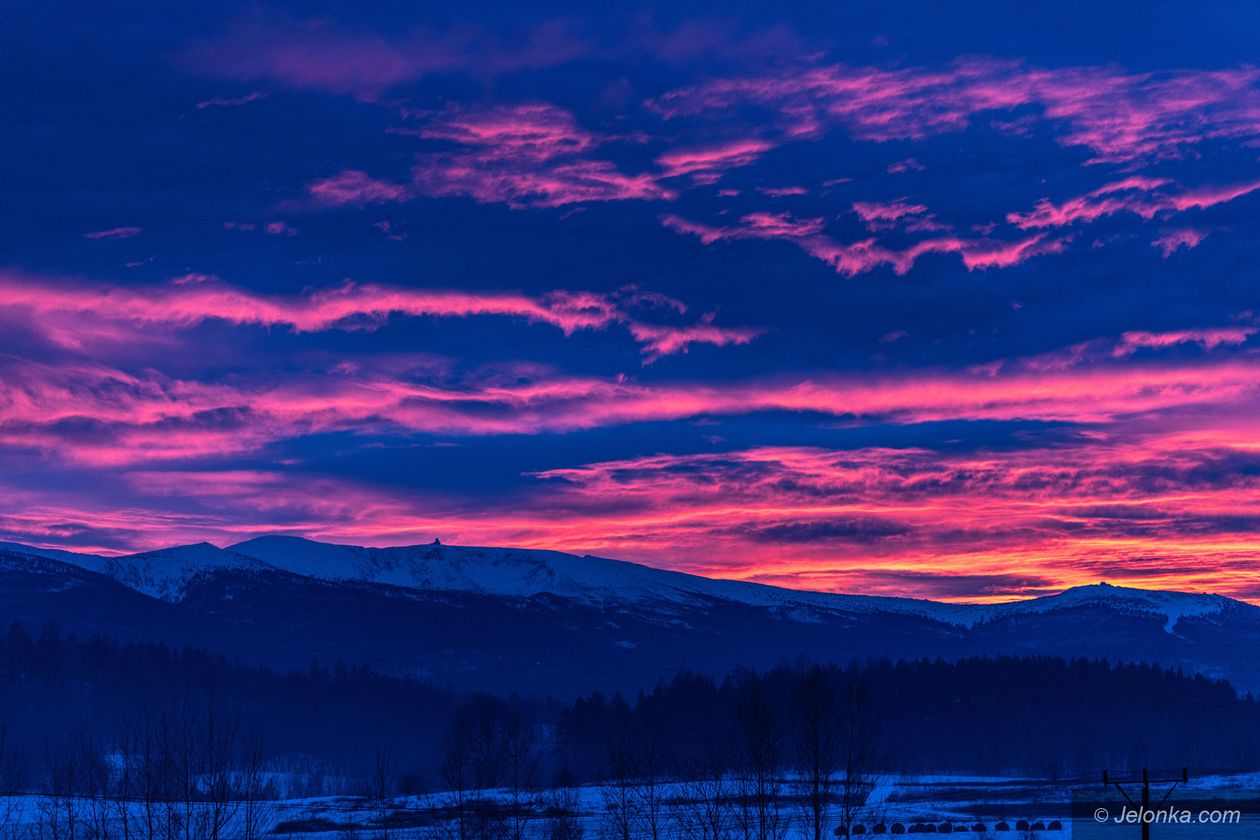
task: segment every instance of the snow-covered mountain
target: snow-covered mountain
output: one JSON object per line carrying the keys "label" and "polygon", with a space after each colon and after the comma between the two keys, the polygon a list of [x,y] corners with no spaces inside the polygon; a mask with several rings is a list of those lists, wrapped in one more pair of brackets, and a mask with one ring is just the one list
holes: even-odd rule
{"label": "snow-covered mountain", "polygon": [[203,542],[117,558],[0,543],[0,614],[37,622],[51,617],[78,631],[201,646],[260,662],[290,666],[339,658],[431,678],[461,680],[492,688],[548,684],[561,692],[579,685],[638,686],[682,667],[717,672],[739,665],[765,665],[800,656],[824,658],[1047,654],[1158,662],[1231,679],[1248,690],[1260,684],[1260,664],[1250,652],[1260,640],[1260,608],[1222,596],[1138,590],[1101,584],[1074,588],[1053,596],[999,605],[956,605],[922,600],[798,591],[744,582],[716,580],[609,559],[535,550],[428,545],[384,549],[337,545],[287,537],[264,537],[221,548]]}
{"label": "snow-covered mountain", "polygon": [[261,571],[270,568],[265,561],[203,542],[123,556],[105,556],[31,547],[12,543],[0,543],[0,550],[33,555],[61,561],[107,576],[127,587],[143,594],[173,602],[181,600],[190,584],[199,576],[232,570]]}
{"label": "snow-covered mountain", "polygon": [[222,549],[205,542],[119,557],[107,557],[0,543],[0,548],[58,559],[104,574],[137,591],[169,601],[179,601],[196,577],[214,572],[279,570],[328,582],[372,583],[428,592],[456,592],[521,600],[545,594],[593,606],[689,607],[716,600],[789,612],[801,620],[818,620],[819,614],[902,613],[962,627],[1011,616],[1036,614],[1090,606],[1163,617],[1165,631],[1173,633],[1181,617],[1211,615],[1237,602],[1223,596],[1137,589],[1101,584],[1076,587],[1056,595],[996,605],[954,604],[915,599],[803,591],[739,581],[713,579],[622,561],[553,551],[432,544],[401,547],[376,548],[318,542],[297,537],[271,536],[252,539]]}
{"label": "snow-covered mountain", "polygon": [[916,614],[955,624],[970,624],[982,618],[986,609],[917,599],[846,595],[794,590],[753,583],[712,579],[623,561],[551,551],[506,548],[449,546],[438,543],[394,548],[370,548],[322,543],[294,537],[261,537],[231,546],[228,551],[260,559],[277,568],[329,581],[364,581],[427,591],[463,592],[511,598],[550,595],[591,605],[693,605],[703,600],[720,599],[753,606],[801,610],[803,618],[812,610],[857,612],[882,611]]}
{"label": "snow-covered mountain", "polygon": [[1175,634],[1178,623],[1184,618],[1216,615],[1233,607],[1259,609],[1222,595],[1186,593],[1173,591],[1147,590],[1115,586],[1104,583],[1074,587],[1059,594],[987,607],[984,611],[988,620],[1002,617],[1041,614],[1072,609],[1102,609],[1139,615],[1154,615],[1164,618],[1164,631]]}

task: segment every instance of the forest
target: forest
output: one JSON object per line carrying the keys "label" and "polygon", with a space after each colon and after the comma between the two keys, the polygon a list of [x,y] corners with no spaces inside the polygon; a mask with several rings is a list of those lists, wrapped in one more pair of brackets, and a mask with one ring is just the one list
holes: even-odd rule
{"label": "forest", "polygon": [[440,786],[444,744],[472,716],[500,731],[511,718],[535,732],[542,753],[539,770],[591,781],[608,772],[610,742],[654,742],[655,760],[674,774],[731,739],[748,704],[764,704],[785,761],[803,681],[821,680],[838,717],[861,715],[879,734],[879,762],[902,773],[957,772],[1055,777],[1150,764],[1245,770],[1259,765],[1260,705],[1225,682],[1148,665],[1035,657],[970,658],[956,661],[793,662],[763,673],[743,669],[718,677],[685,671],[632,697],[595,691],[568,704],[551,698],[470,694],[343,663],[312,663],[306,671],[283,673],[243,665],[203,651],[63,636],[52,623],[34,632],[15,622],[0,639],[0,716],[6,735],[5,788],[14,789],[12,753],[25,753],[23,782],[33,782],[44,747],[83,729],[106,745],[172,712],[230,715],[237,730],[263,739],[271,761],[308,768],[302,775],[325,784],[351,784],[370,770],[376,750],[388,748],[404,793]]}
{"label": "forest", "polygon": [[[670,801],[696,804],[688,817],[700,837],[715,837],[713,819],[745,827],[743,836],[770,837],[786,813],[814,815],[812,836],[829,835],[832,822],[852,823],[877,777],[887,774],[965,773],[1061,780],[1148,766],[1234,771],[1259,768],[1260,704],[1223,682],[1148,665],[1048,658],[974,658],[955,661],[792,662],[762,673],[742,669],[719,677],[686,671],[632,697],[594,692],[567,704],[552,698],[471,694],[336,662],[286,674],[238,664],[210,653],[63,635],[51,624],[34,633],[16,622],[0,641],[0,782],[4,794],[38,794],[46,840],[79,840],[94,817],[81,803],[126,803],[127,840],[221,840],[229,823],[247,840],[261,831],[252,813],[263,801],[344,794],[379,803],[442,791],[442,809],[458,821],[460,836],[526,836],[508,828],[522,819],[575,812],[578,786],[600,790],[600,812],[611,834],[634,838]],[[119,813],[95,818],[118,829]],[[700,805],[726,802],[722,817]]]}

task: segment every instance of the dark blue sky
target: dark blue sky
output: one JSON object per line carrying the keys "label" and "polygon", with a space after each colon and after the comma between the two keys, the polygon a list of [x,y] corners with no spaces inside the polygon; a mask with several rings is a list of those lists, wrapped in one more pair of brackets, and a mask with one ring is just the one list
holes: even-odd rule
{"label": "dark blue sky", "polygon": [[0,539],[114,551],[279,532],[368,544],[444,541],[560,548],[793,586],[972,599],[1016,597],[1106,577],[1143,585],[1253,592],[1258,509],[1256,208],[1260,208],[1260,85],[1252,4],[1012,4],[665,4],[596,12],[587,4],[338,4],[66,5],[11,7],[0,22],[0,231]]}

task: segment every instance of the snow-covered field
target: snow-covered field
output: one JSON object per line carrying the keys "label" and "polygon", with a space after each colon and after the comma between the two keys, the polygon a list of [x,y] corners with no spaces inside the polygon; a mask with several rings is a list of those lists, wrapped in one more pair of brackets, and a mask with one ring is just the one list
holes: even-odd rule
{"label": "snow-covered field", "polygon": [[[459,837],[458,796],[442,792],[416,796],[375,799],[358,795],[283,799],[246,806],[172,803],[153,807],[138,801],[124,803],[24,795],[0,796],[0,840],[249,840],[266,837],[307,837],[313,840],[418,840]],[[907,833],[964,833],[975,840],[1067,840],[1068,836],[1140,837],[1139,825],[1100,825],[1089,819],[1072,820],[1072,792],[1103,790],[1097,782],[957,776],[881,778],[853,824],[866,837]],[[514,797],[508,790],[488,790],[465,794],[465,827],[479,826],[469,837],[602,838],[612,835],[608,788],[584,784],[561,790],[527,791]],[[712,838],[694,830],[698,809],[695,784],[667,781],[652,791],[659,807],[657,838]],[[1245,809],[1240,823],[1220,826],[1155,826],[1152,833],[1156,840],[1260,837],[1260,821]],[[1214,791],[1255,791],[1260,784],[1260,774],[1205,777],[1180,790],[1182,800],[1214,795]],[[775,837],[787,840],[803,837],[801,801],[783,797]],[[739,798],[731,798],[721,818],[731,839],[748,837],[741,826]],[[653,836],[642,815],[630,837]],[[838,811],[828,819],[829,828],[840,824]],[[789,793],[792,781],[786,779],[783,790]]]}

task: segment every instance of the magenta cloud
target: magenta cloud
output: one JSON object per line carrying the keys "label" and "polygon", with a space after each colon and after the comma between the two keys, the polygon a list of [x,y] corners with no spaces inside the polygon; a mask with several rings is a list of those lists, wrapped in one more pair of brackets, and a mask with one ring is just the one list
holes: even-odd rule
{"label": "magenta cloud", "polygon": [[863,201],[853,202],[853,210],[871,232],[887,231],[900,227],[910,231],[923,231],[946,229],[923,204],[911,203],[905,197],[885,202]]}
{"label": "magenta cloud", "polygon": [[646,364],[662,357],[686,352],[692,344],[720,346],[748,344],[766,331],[761,329],[720,327],[713,323],[714,315],[710,313],[703,316],[700,323],[682,327],[672,327],[639,323],[632,323],[629,328],[635,339],[643,344]]}
{"label": "magenta cloud", "polygon": [[[140,327],[156,326],[189,327],[208,321],[267,327],[288,327],[300,333],[378,326],[392,316],[465,318],[479,316],[513,317],[557,327],[567,335],[579,330],[601,329],[614,324],[625,324],[650,360],[686,350],[689,345],[702,343],[720,346],[748,343],[762,333],[757,329],[716,327],[711,315],[692,325],[653,324],[641,320],[638,310],[666,308],[682,314],[686,309],[680,302],[631,287],[614,294],[561,290],[537,297],[519,294],[393,288],[379,285],[350,283],[297,297],[263,296],[228,285],[210,275],[193,273],[174,278],[168,286],[139,289],[58,283],[54,286],[19,274],[0,273],[0,310],[17,309],[32,315],[52,341],[75,348],[90,331],[83,328],[83,322],[128,322]],[[126,340],[125,334],[116,334],[115,340]]]}
{"label": "magenta cloud", "polygon": [[94,231],[83,234],[84,238],[95,240],[103,240],[126,239],[134,237],[138,235],[142,232],[142,228],[133,226],[123,226],[118,227]]}
{"label": "magenta cloud", "polygon": [[365,172],[358,170],[344,170],[336,175],[315,181],[308,185],[307,190],[310,195],[317,203],[334,206],[341,205],[363,205],[406,201],[413,195],[409,185],[393,183],[371,177]]}
{"label": "magenta cloud", "polygon": [[655,162],[663,169],[661,176],[667,178],[688,176],[697,184],[714,184],[726,170],[751,165],[774,146],[768,142],[758,139],[743,139],[708,147],[671,150],[660,155]]}
{"label": "magenta cloud", "polygon": [[1168,231],[1153,241],[1152,245],[1160,250],[1162,255],[1166,260],[1179,250],[1190,250],[1197,247],[1209,235],[1209,231],[1192,228],[1179,228]]}
{"label": "magenta cloud", "polygon": [[1088,223],[1118,213],[1131,213],[1148,220],[1157,216],[1208,208],[1231,201],[1260,189],[1260,181],[1251,181],[1238,184],[1190,189],[1176,189],[1169,179],[1132,176],[1119,181],[1106,184],[1088,193],[1057,204],[1048,199],[1040,200],[1033,210],[1024,213],[1012,212],[1006,216],[1008,222],[1022,229],[1039,229],[1068,226],[1078,222]]}
{"label": "magenta cloud", "polygon": [[828,264],[839,274],[851,277],[885,267],[900,275],[909,272],[921,257],[931,254],[958,254],[968,270],[1012,267],[1036,256],[1062,252],[1067,242],[1038,234],[1013,241],[971,239],[949,236],[926,239],[903,248],[886,247],[873,238],[843,244],[823,234],[824,219],[794,219],[789,214],[748,214],[736,224],[719,227],[705,225],[674,215],[661,216],[663,226],[680,233],[696,236],[702,243],[709,244],[729,240],[754,239],[779,239],[791,242],[811,256]]}
{"label": "magenta cloud", "polygon": [[582,129],[568,111],[544,103],[480,109],[455,109],[427,118],[415,133],[425,141],[441,144],[449,148],[418,154],[408,182],[382,180],[354,168],[308,184],[307,193],[318,203],[329,205],[360,205],[407,201],[419,197],[466,197],[480,203],[505,203],[514,208],[555,207],[582,202],[673,199],[675,192],[659,183],[657,173],[624,173],[611,161],[587,156],[597,146],[610,140]]}
{"label": "magenta cloud", "polygon": [[793,137],[814,137],[830,126],[842,126],[858,139],[878,142],[919,139],[965,129],[986,112],[999,116],[1026,107],[1038,108],[1043,118],[1051,122],[1062,145],[1088,148],[1091,162],[1123,163],[1185,156],[1197,146],[1214,139],[1246,140],[1260,137],[1260,71],[1249,67],[1220,71],[1192,70],[1157,73],[1131,73],[1100,67],[1036,68],[1014,61],[966,58],[940,69],[917,67],[805,66],[775,74],[715,79],[676,89],[656,98],[650,105],[665,117],[674,118],[756,104],[777,113],[783,134]]}
{"label": "magenta cloud", "polygon": [[[740,415],[769,411],[808,412],[842,418],[848,423],[883,422],[915,423],[948,420],[1033,420],[1096,424],[1168,412],[1228,423],[1230,417],[1252,416],[1260,396],[1260,376],[1253,358],[1226,358],[1207,361],[1116,365],[1105,363],[1054,371],[908,373],[891,377],[860,375],[735,380],[727,383],[676,381],[645,383],[622,377],[608,379],[521,368],[505,375],[485,374],[455,380],[421,360],[378,361],[294,371],[279,380],[263,372],[225,382],[193,381],[165,375],[150,368],[130,372],[95,362],[4,361],[0,378],[0,445],[52,453],[67,461],[105,465],[134,464],[254,451],[273,442],[319,432],[351,431],[357,434],[424,433],[470,436],[574,431],[643,422]],[[94,428],[89,436],[79,433],[86,421]]]}

